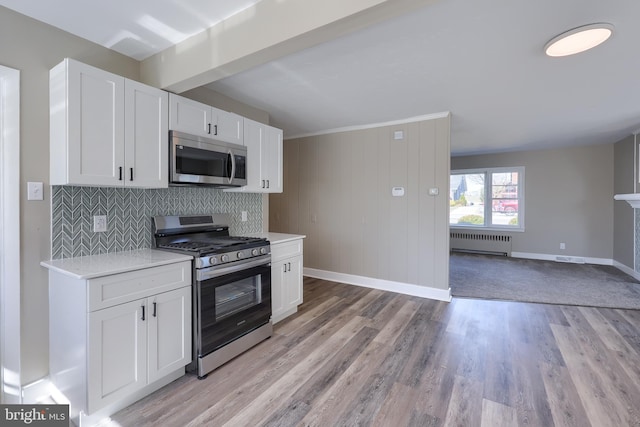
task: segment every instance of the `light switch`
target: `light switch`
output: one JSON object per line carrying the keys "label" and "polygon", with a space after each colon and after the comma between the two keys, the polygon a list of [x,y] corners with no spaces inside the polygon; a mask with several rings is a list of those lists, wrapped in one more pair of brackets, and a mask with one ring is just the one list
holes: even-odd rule
{"label": "light switch", "polygon": [[44,199],[43,192],[43,183],[41,182],[28,182],[28,189],[27,200],[42,200]]}

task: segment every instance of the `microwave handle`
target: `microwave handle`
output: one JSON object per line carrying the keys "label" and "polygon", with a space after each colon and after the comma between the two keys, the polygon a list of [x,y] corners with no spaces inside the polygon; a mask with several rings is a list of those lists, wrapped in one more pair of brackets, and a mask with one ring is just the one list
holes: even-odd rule
{"label": "microwave handle", "polygon": [[231,169],[229,177],[229,181],[231,184],[235,178],[235,172],[236,166],[235,161],[235,157],[230,149],[228,152],[229,160],[230,158]]}

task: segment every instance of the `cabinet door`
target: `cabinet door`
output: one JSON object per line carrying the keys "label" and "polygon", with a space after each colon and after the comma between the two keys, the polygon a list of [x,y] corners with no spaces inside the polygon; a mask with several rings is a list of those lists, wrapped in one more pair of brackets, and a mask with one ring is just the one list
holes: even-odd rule
{"label": "cabinet door", "polygon": [[226,142],[244,145],[243,132],[244,134],[243,123],[243,117],[237,114],[232,113],[212,108],[212,115],[217,117],[213,118],[214,128],[211,137]]}
{"label": "cabinet door", "polygon": [[227,191],[240,191],[262,193],[275,193],[283,191],[283,151],[282,130],[245,118],[244,119],[244,144],[247,148],[247,185],[237,190],[224,190]]}
{"label": "cabinet door", "polygon": [[272,322],[276,323],[297,311],[297,306],[302,303],[303,299],[302,274],[302,256],[296,256],[272,263]]}
{"label": "cabinet door", "polygon": [[264,192],[265,182],[264,173],[262,169],[262,158],[263,154],[262,150],[265,131],[265,125],[255,121],[244,118],[244,143],[247,148],[247,186],[242,187],[242,191],[255,192]]}
{"label": "cabinet door", "polygon": [[263,167],[265,171],[264,175],[267,182],[267,192],[274,193],[281,193],[283,189],[283,134],[282,130],[269,126],[265,126],[265,138],[263,152]]}
{"label": "cabinet door", "polygon": [[212,127],[212,107],[202,103],[173,94],[169,94],[169,125],[171,130],[176,130],[195,135],[207,137],[211,137]]}
{"label": "cabinet door", "polygon": [[131,394],[147,384],[147,324],[148,314],[143,307],[147,300],[140,300],[89,313],[88,355],[88,412],[92,413],[101,408]]}
{"label": "cabinet door", "polygon": [[125,80],[125,155],[124,184],[131,187],[150,188],[168,188],[168,94],[161,90],[130,80]]}
{"label": "cabinet door", "polygon": [[149,383],[154,381],[190,363],[192,359],[191,348],[191,287],[186,287],[157,295],[148,299],[149,305],[149,345],[148,349],[149,357]]}
{"label": "cabinet door", "polygon": [[272,262],[271,287],[272,311],[272,316],[273,324],[284,318],[285,308],[285,294],[286,290],[285,286],[286,280],[286,261]]}
{"label": "cabinet door", "polygon": [[119,171],[124,164],[124,78],[73,60],[67,60],[67,115],[68,125],[67,132],[68,184],[121,186]]}
{"label": "cabinet door", "polygon": [[294,309],[303,302],[303,297],[302,257],[298,256],[293,258],[288,259],[286,263],[287,272],[285,274],[285,288],[286,288],[284,305],[286,309]]}

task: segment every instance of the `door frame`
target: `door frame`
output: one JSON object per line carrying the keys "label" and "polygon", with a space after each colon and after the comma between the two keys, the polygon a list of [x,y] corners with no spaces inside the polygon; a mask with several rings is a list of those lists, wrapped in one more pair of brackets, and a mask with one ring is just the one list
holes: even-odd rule
{"label": "door frame", "polygon": [[21,403],[20,338],[20,293],[21,289],[20,258],[21,247],[20,242],[20,71],[0,65],[0,231],[0,303],[0,403]]}

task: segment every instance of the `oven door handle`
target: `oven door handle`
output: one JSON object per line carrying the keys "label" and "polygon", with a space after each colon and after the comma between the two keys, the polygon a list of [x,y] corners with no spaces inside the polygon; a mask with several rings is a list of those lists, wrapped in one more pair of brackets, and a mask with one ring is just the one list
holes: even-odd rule
{"label": "oven door handle", "polygon": [[201,269],[196,271],[196,280],[200,282],[210,279],[233,273],[247,269],[260,266],[270,266],[271,256],[268,254],[251,260],[247,262],[243,262],[238,265],[232,265],[228,267],[213,267]]}

